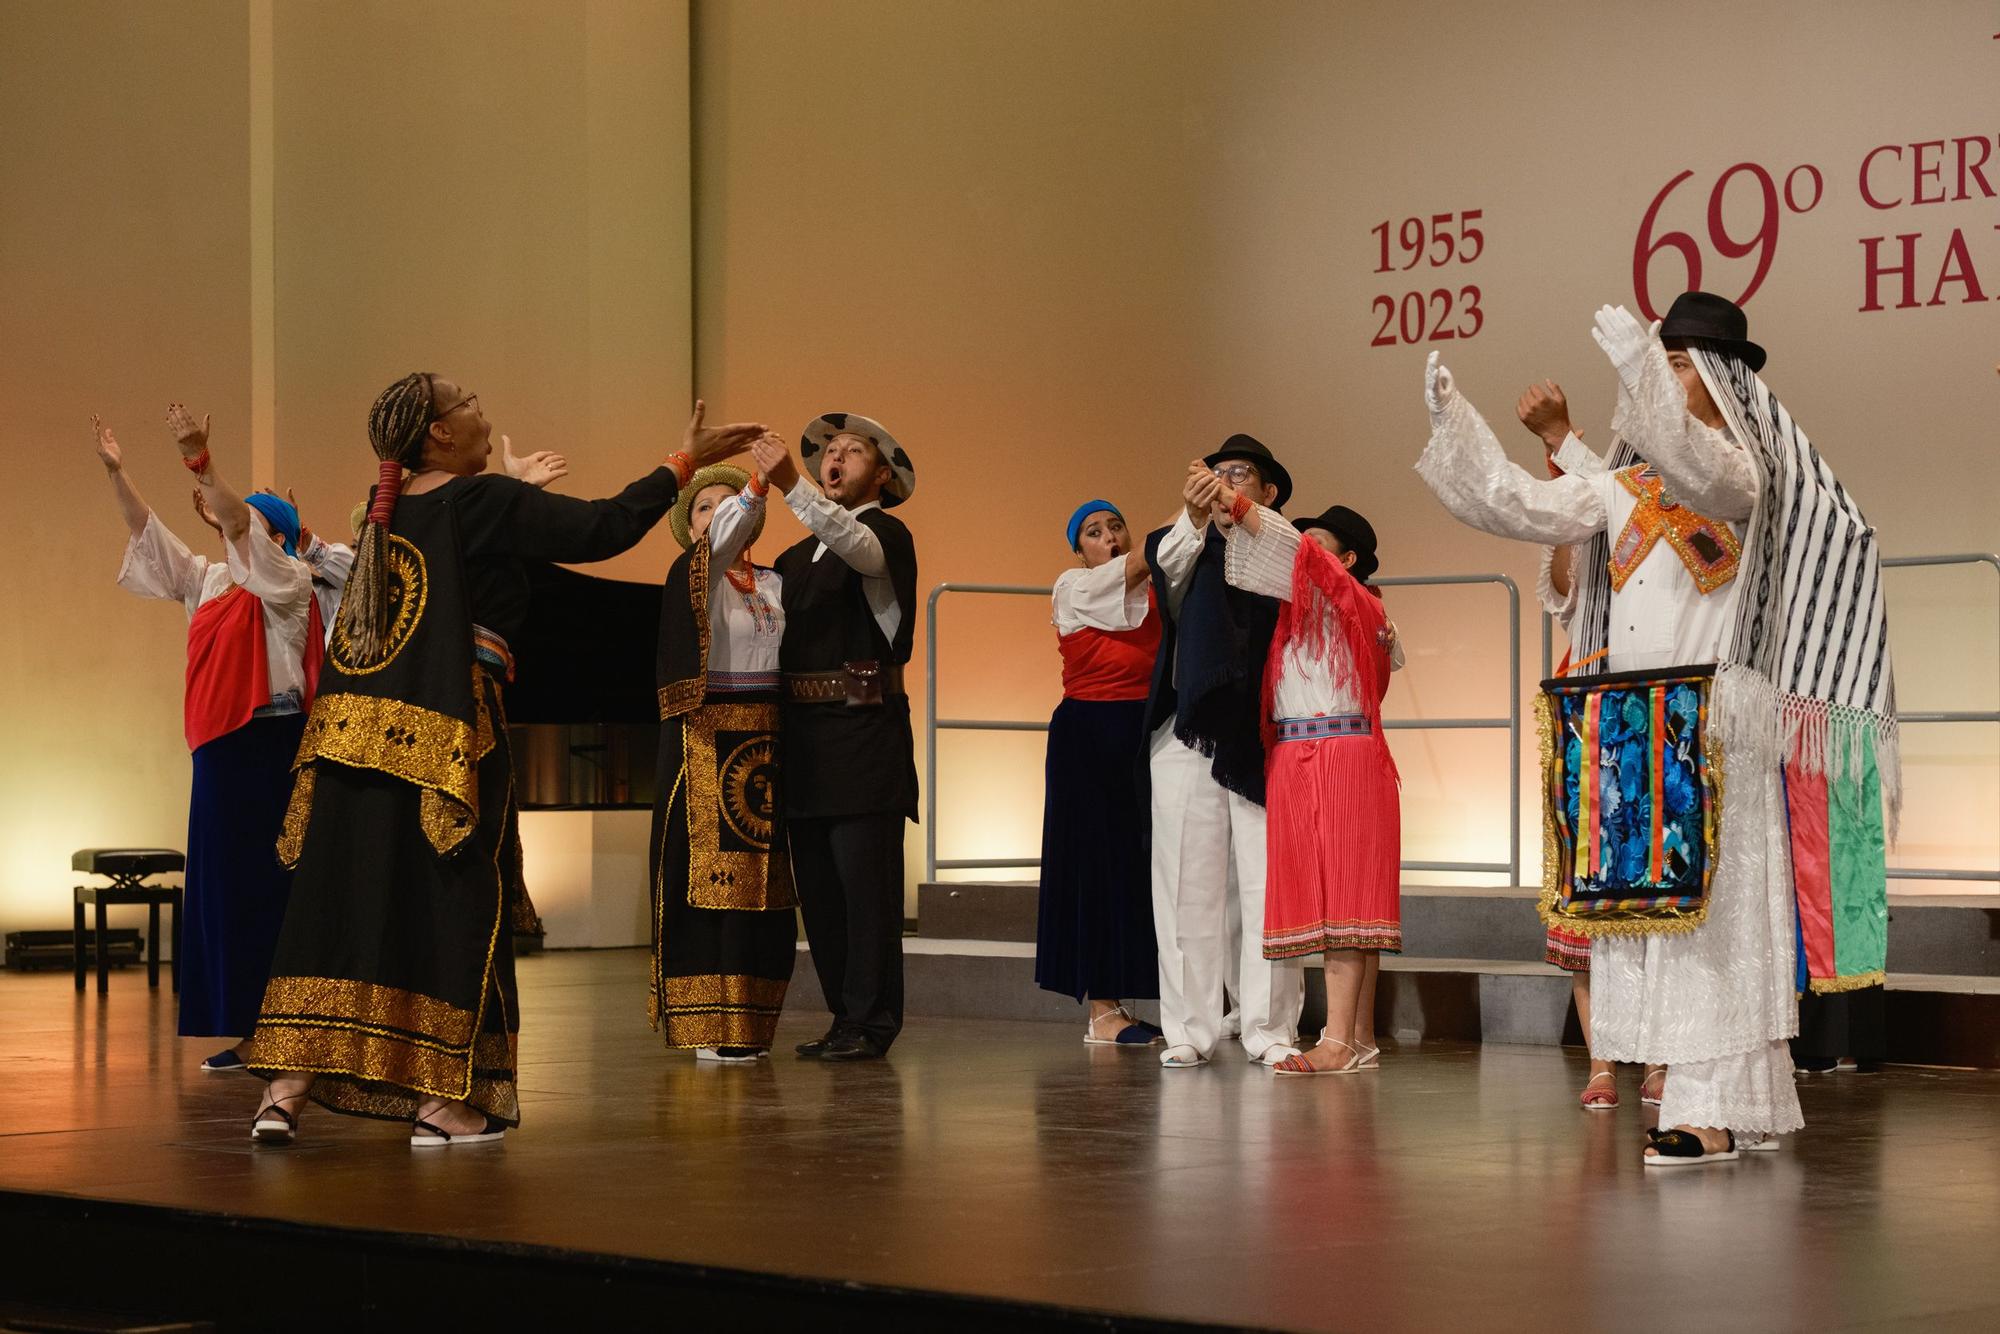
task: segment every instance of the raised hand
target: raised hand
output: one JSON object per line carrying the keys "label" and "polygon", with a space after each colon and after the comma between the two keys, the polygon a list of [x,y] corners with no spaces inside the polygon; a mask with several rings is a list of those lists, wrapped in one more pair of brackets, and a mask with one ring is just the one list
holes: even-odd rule
{"label": "raised hand", "polygon": [[1208,521],[1212,507],[1224,484],[1200,459],[1190,463],[1183,490],[1184,505],[1190,520],[1197,529],[1203,527]]}
{"label": "raised hand", "polygon": [[98,415],[92,414],[91,418],[97,455],[108,474],[116,475],[122,468],[122,451],[111,430]]}
{"label": "raised hand", "polygon": [[293,488],[287,486],[285,496],[299,517],[300,532],[296,547],[302,555],[313,545],[315,537],[305,519],[302,508],[298,504]]}
{"label": "raised hand", "polygon": [[1624,308],[1606,305],[1598,310],[1594,318],[1593,338],[1611,361],[1623,385],[1630,391],[1636,391],[1649,351],[1658,345],[1657,338],[1660,322],[1655,320],[1650,329]]}
{"label": "raised hand", "polygon": [[177,402],[170,404],[167,415],[167,423],[184,458],[197,458],[207,447],[211,417],[206,413],[198,425],[184,405]]}
{"label": "raised hand", "polygon": [[507,475],[537,488],[543,488],[567,474],[567,463],[565,457],[552,451],[539,451],[518,457],[512,452],[510,438],[503,433],[502,438],[503,467]]}
{"label": "raised hand", "polygon": [[1230,516],[1237,502],[1238,492],[1232,487],[1218,479],[1219,484],[1214,499],[1210,502],[1209,511],[1211,519],[1225,529],[1233,526]]}
{"label": "raised hand", "polygon": [[698,399],[684,435],[682,448],[696,468],[723,461],[749,448],[755,440],[770,430],[766,424],[745,422],[710,428],[704,426],[705,402]]}
{"label": "raised hand", "polygon": [[799,477],[796,465],[782,437],[767,429],[749,443],[750,453],[758,471],[782,493],[787,493],[797,484]]}
{"label": "raised hand", "polygon": [[1434,349],[1427,358],[1425,376],[1425,397],[1427,408],[1434,418],[1443,413],[1455,394],[1454,382],[1451,372],[1440,362],[1440,354]]}
{"label": "raised hand", "polygon": [[1568,413],[1566,399],[1560,387],[1551,379],[1528,386],[1517,402],[1517,416],[1526,427],[1542,439],[1547,450],[1552,453],[1561,447],[1564,440],[1573,430]]}
{"label": "raised hand", "polygon": [[223,530],[220,523],[209,506],[201,488],[198,486],[192,489],[192,500],[194,512],[199,520],[220,534]]}

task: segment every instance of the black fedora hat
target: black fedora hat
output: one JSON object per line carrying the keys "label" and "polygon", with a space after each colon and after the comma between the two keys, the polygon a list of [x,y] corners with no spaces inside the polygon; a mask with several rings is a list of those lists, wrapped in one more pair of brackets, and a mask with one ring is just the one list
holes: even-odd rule
{"label": "black fedora hat", "polygon": [[1272,508],[1281,510],[1292,494],[1292,481],[1287,470],[1274,457],[1268,447],[1250,435],[1238,433],[1231,436],[1217,449],[1202,460],[1211,469],[1221,462],[1232,460],[1242,460],[1254,464],[1263,478],[1277,487],[1276,501]]}
{"label": "black fedora hat", "polygon": [[1659,334],[1662,340],[1689,340],[1710,344],[1741,359],[1753,373],[1761,370],[1766,360],[1765,349],[1747,339],[1747,318],[1740,306],[1720,296],[1700,291],[1688,291],[1676,298],[1662,322]]}
{"label": "black fedora hat", "polygon": [[1356,562],[1352,569],[1353,576],[1364,582],[1373,576],[1379,568],[1376,534],[1370,523],[1356,511],[1341,505],[1333,505],[1316,517],[1294,519],[1294,525],[1302,534],[1316,528],[1325,530],[1337,538],[1344,549],[1355,554]]}

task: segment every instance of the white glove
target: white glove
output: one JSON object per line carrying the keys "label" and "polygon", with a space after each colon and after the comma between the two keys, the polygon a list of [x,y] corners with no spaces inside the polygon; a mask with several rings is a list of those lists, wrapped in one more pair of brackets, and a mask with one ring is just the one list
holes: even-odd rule
{"label": "white glove", "polygon": [[1597,311],[1592,336],[1612,363],[1622,384],[1629,390],[1636,392],[1649,353],[1656,344],[1660,321],[1655,321],[1649,329],[1624,308],[1606,305]]}
{"label": "white glove", "polygon": [[1439,352],[1433,350],[1428,356],[1425,374],[1425,399],[1427,407],[1434,418],[1443,413],[1455,394],[1454,380],[1449,369],[1441,364]]}

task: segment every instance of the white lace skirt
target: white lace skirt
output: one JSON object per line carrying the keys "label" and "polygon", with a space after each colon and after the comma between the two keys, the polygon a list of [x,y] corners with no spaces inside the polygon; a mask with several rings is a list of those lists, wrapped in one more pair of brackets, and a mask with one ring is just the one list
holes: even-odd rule
{"label": "white lace skirt", "polygon": [[[1670,1119],[1663,1104],[1662,1124],[1727,1125],[1734,1129],[1782,1132],[1800,1125],[1797,1100],[1781,1041],[1797,1034],[1794,904],[1789,845],[1774,723],[1754,744],[1732,746],[1725,755],[1720,849],[1705,924],[1687,934],[1597,939],[1592,947],[1592,1053],[1600,1060],[1669,1064],[1668,1101],[1682,1103],[1677,1085],[1685,1067],[1687,1096],[1707,1108],[1738,1107],[1769,1126],[1687,1118]],[[1771,714],[1769,699],[1723,671],[1715,679],[1714,713],[1741,719],[1755,709]],[[1774,1088],[1774,1068],[1782,1060],[1783,1080]],[[1696,1084],[1717,1084],[1697,1095]]]}

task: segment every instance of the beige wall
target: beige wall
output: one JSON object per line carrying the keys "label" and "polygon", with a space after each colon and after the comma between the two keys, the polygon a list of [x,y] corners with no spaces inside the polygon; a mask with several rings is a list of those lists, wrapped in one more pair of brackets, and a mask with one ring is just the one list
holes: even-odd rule
{"label": "beige wall", "polygon": [[[186,514],[186,484],[160,420],[170,396],[215,413],[215,451],[232,480],[295,486],[309,522],[338,537],[373,476],[364,416],[375,393],[411,368],[435,369],[480,392],[487,416],[523,449],[559,448],[571,459],[571,492],[602,495],[652,467],[683,425],[691,388],[687,5],[646,0],[313,3],[308,0],[71,4],[0,5],[0,403],[0,446],[35,462],[36,484],[5,489],[6,550],[25,576],[10,581],[0,662],[0,930],[65,925],[69,851],[93,843],[184,845],[188,763],[179,724],[185,618],[111,587],[124,534],[88,442],[87,413],[101,409],[118,427],[139,486],[192,545],[204,534]],[[665,563],[672,539],[658,534],[615,568],[645,578]]]}
{"label": "beige wall", "polygon": [[[1648,202],[1676,172],[1693,168],[1661,222],[1700,230],[1707,187],[1736,161],[1821,165],[1828,195],[1811,214],[1784,218],[1773,269],[1749,304],[1753,333],[1773,350],[1767,375],[1870,512],[1890,553],[1997,548],[1992,305],[1861,313],[1860,237],[1925,232],[1919,298],[1927,298],[1952,227],[1967,230],[1989,296],[2000,291],[2000,241],[1991,200],[1874,212],[1856,194],[1858,162],[1874,145],[1992,133],[1989,6],[1835,4],[1631,6],[1544,4],[847,3],[752,1],[697,9],[698,367],[708,391],[794,427],[827,406],[875,413],[910,447],[922,480],[909,507],[927,586],[941,579],[1045,583],[1065,564],[1060,525],[1077,500],[1104,493],[1146,518],[1166,510],[1184,461],[1240,428],[1274,445],[1299,480],[1298,513],[1342,499],[1376,521],[1388,573],[1506,572],[1532,597],[1533,553],[1456,527],[1409,470],[1427,433],[1419,386],[1427,344],[1372,349],[1374,295],[1479,284],[1486,324],[1474,338],[1440,346],[1521,462],[1539,467],[1539,446],[1511,420],[1514,395],[1532,377],[1561,379],[1593,441],[1607,438],[1612,378],[1587,334],[1597,304],[1633,301],[1633,245]],[[1890,576],[1906,708],[1996,708],[1994,576]],[[1414,657],[1390,699],[1391,716],[1454,717],[1505,710],[1505,615],[1490,589],[1390,595]],[[1398,738],[1408,857],[1483,860],[1505,855],[1505,748],[1495,734],[1404,734]],[[1995,728],[1912,729],[1905,860],[1999,865]],[[942,741],[944,856],[1032,854],[1039,817],[1036,738],[959,735]],[[1027,607],[994,619],[951,603],[941,647],[947,715],[1038,716],[1055,700],[1055,656],[1044,620]],[[1481,208],[1488,250],[1469,267],[1379,275],[1373,226],[1384,219]],[[1709,247],[1707,283],[1737,296],[1751,268]],[[1750,230],[1750,185],[1738,182],[1724,216],[1738,236]],[[1533,620],[1524,618],[1524,678],[1534,679]],[[1655,269],[1664,307],[1676,281],[1664,259]]]}
{"label": "beige wall", "polygon": [[0,930],[67,925],[70,852],[93,844],[184,846],[188,763],[180,727],[185,620],[174,606],[141,604],[112,587],[125,534],[91,445],[89,413],[102,412],[122,439],[132,479],[190,539],[200,530],[188,512],[189,483],[162,423],[167,401],[182,397],[239,424],[249,415],[247,32],[241,3],[163,6],[34,0],[0,7],[0,450],[14,462],[12,482],[0,490],[0,531],[9,566],[0,637]]}
{"label": "beige wall", "polygon": [[[1444,347],[1464,386],[1527,464],[1537,447],[1505,418],[1523,381],[1559,377],[1595,441],[1606,435],[1611,380],[1586,333],[1595,304],[1632,299],[1632,244],[1647,203],[1674,173],[1694,169],[1661,221],[1700,232],[1706,189],[1733,162],[1823,167],[1825,202],[1784,222],[1772,271],[1748,307],[1778,388],[1898,552],[1996,548],[1991,302],[1862,313],[1861,237],[1918,233],[1920,298],[1928,298],[1952,228],[1963,228],[1987,296],[2000,291],[2000,241],[1989,200],[1870,210],[1856,195],[1859,161],[1874,146],[1990,134],[1991,13],[1985,5],[1816,4],[1645,6],[980,2],[696,3],[649,3],[389,3],[223,0],[167,5],[27,0],[0,9],[0,446],[35,463],[0,500],[12,562],[0,659],[0,928],[60,925],[74,846],[182,840],[187,762],[178,736],[181,618],[110,588],[122,535],[82,424],[95,407],[119,424],[140,483],[182,529],[183,482],[157,421],[170,396],[211,409],[232,475],[295,485],[311,519],[334,531],[369,478],[362,414],[380,386],[415,365],[460,377],[519,444],[567,450],[576,494],[605,492],[646,466],[679,427],[694,364],[719,415],[764,417],[791,431],[831,407],[877,414],[909,444],[921,477],[907,516],[919,537],[925,587],[943,579],[1046,583],[1065,563],[1059,525],[1078,499],[1106,493],[1143,519],[1166,512],[1184,460],[1240,428],[1277,446],[1300,481],[1299,511],[1342,498],[1376,519],[1389,573],[1496,570],[1531,584],[1530,553],[1456,528],[1415,481],[1422,347],[1369,348],[1372,297],[1412,290],[1413,275],[1376,273],[1376,222],[1481,208],[1487,254],[1422,285],[1480,286],[1485,328]],[[1992,574],[1891,576],[1906,707],[1995,706]],[[1504,616],[1491,590],[1391,595],[1416,659],[1391,696],[1392,715],[1448,717],[1504,708]],[[1484,859],[1504,854],[1505,749],[1496,736],[1399,736],[1411,857]],[[946,601],[944,710],[954,715],[1043,715],[1056,697],[1054,645],[1038,608]],[[1996,728],[1913,732],[1907,858],[1995,864]],[[944,740],[944,854],[1031,854],[1040,812],[1036,737],[958,736]],[[1708,249],[1709,284],[1734,296],[1749,266]],[[645,579],[670,555],[661,535],[615,568]],[[1726,221],[1744,231],[1750,194],[1740,181]],[[778,515],[765,557],[798,532]]]}

